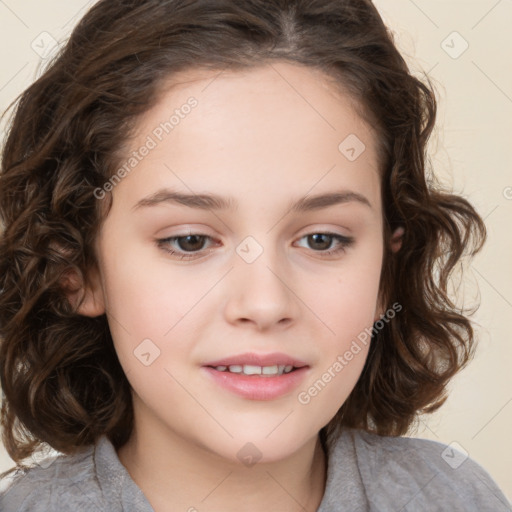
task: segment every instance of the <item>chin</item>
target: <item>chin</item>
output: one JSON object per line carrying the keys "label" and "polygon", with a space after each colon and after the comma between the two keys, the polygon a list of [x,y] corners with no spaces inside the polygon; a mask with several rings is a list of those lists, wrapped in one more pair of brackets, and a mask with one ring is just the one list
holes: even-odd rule
{"label": "chin", "polygon": [[250,467],[256,463],[260,464],[277,462],[285,459],[291,456],[299,450],[312,437],[316,437],[317,434],[299,436],[296,430],[293,435],[283,430],[279,434],[275,428],[275,423],[272,428],[263,430],[255,430],[255,435],[252,436],[250,432],[238,432],[230,431],[234,438],[230,438],[227,434],[221,444],[211,445],[212,438],[208,439],[207,449],[225,460]]}

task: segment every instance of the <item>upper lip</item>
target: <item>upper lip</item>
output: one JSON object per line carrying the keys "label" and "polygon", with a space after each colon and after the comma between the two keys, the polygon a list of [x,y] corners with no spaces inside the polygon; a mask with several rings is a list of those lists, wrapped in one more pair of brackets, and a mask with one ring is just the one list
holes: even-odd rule
{"label": "upper lip", "polygon": [[223,358],[204,364],[203,366],[217,367],[218,366],[244,365],[265,366],[284,365],[286,366],[291,365],[297,368],[308,366],[305,362],[291,356],[281,353],[274,353],[263,354],[249,353],[245,353]]}

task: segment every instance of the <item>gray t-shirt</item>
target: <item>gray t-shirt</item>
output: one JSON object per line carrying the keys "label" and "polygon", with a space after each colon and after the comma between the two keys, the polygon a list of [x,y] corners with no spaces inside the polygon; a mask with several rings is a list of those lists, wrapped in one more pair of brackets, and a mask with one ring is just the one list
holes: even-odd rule
{"label": "gray t-shirt", "polygon": [[[512,511],[510,503],[487,472],[464,453],[444,444],[430,440],[401,437],[384,437],[352,429],[346,429],[328,455],[328,469],[325,493],[317,512],[423,512],[448,511],[452,512],[485,511],[499,512]],[[0,512],[154,512],[146,498],[120,461],[112,444],[104,435],[97,443],[72,456],[60,455],[50,464],[43,463],[15,476],[7,488],[0,495]],[[191,503],[190,510],[202,511],[202,505]]]}

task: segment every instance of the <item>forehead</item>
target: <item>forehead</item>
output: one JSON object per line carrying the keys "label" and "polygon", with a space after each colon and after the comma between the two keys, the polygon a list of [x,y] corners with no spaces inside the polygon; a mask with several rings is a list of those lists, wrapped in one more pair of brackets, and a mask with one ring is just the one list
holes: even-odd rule
{"label": "forehead", "polygon": [[[349,94],[342,83],[314,68],[285,61],[277,61],[254,67],[232,70],[191,69],[175,74],[161,85],[158,103],[139,120],[146,130],[165,113],[165,109],[179,109],[192,95],[199,103],[200,116],[203,126],[214,119],[222,121],[229,121],[231,125],[235,122],[235,114],[239,113],[238,122],[246,115],[246,126],[258,128],[257,120],[266,121],[270,119],[297,136],[302,125],[296,125],[295,120],[309,123],[308,131],[329,129],[341,135],[347,128],[357,131],[361,137],[376,136],[372,128],[360,118],[361,104]],[[186,124],[195,125],[194,121]]]}
{"label": "forehead", "polygon": [[[208,191],[237,196],[241,186],[253,191],[265,191],[269,200],[279,192],[301,197],[314,187],[313,193],[346,186],[371,197],[374,204],[379,202],[379,174],[374,131],[357,115],[357,106],[349,95],[335,88],[330,80],[318,70],[277,60],[271,64],[236,71],[195,69],[176,74],[163,86],[157,104],[139,119],[135,139],[130,141],[130,150],[137,150],[151,138],[154,146],[114,193],[123,192],[132,206],[145,193],[154,192],[156,187],[176,185],[184,191]],[[192,97],[195,106],[190,108]],[[274,190],[268,189],[270,182]]]}

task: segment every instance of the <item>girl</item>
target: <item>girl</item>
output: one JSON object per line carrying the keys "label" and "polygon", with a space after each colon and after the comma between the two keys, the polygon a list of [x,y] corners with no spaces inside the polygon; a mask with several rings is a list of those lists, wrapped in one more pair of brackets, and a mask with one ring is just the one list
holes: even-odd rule
{"label": "girl", "polygon": [[[511,510],[506,498],[486,471],[459,451],[436,442],[404,437],[419,414],[438,409],[446,398],[446,384],[472,357],[475,345],[470,320],[449,300],[446,281],[466,250],[473,256],[483,245],[486,234],[482,219],[465,199],[442,190],[426,173],[425,149],[435,123],[436,103],[432,89],[412,76],[370,0],[102,0],[89,11],[45,73],[20,98],[4,149],[0,179],[0,213],[4,227],[0,247],[0,365],[3,443],[19,469],[0,499],[1,511],[284,511]],[[63,454],[29,469],[21,463],[46,443]]]}

